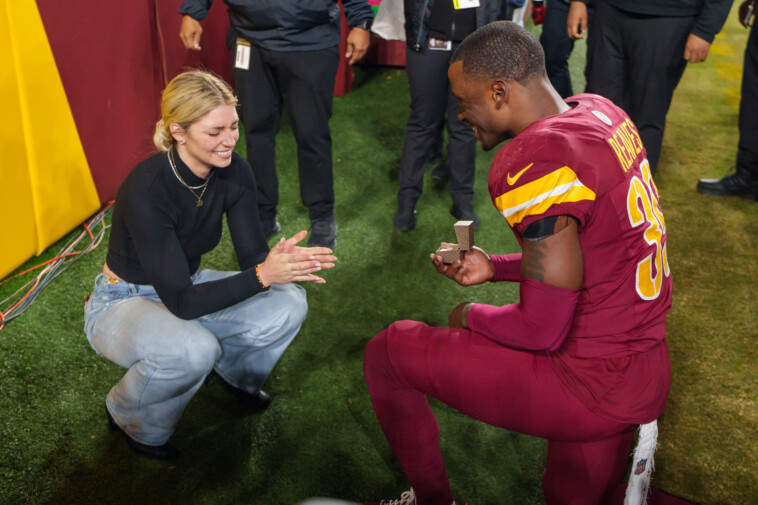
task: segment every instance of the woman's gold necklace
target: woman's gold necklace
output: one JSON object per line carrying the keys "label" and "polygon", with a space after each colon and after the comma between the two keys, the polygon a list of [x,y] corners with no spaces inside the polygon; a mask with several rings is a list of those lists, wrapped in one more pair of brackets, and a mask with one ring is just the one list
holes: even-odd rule
{"label": "woman's gold necklace", "polygon": [[[168,156],[169,162],[174,174],[180,182],[183,185],[190,190],[197,200],[196,206],[200,208],[203,204],[202,198],[207,188],[212,172],[206,179],[204,183],[198,186],[191,186],[185,182],[179,174],[173,159],[173,145],[168,152]],[[195,190],[203,188],[199,196],[197,194]]]}

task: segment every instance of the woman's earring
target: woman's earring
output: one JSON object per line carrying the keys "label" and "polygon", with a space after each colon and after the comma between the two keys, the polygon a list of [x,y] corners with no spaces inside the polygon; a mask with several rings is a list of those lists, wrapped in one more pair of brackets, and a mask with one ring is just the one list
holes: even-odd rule
{"label": "woman's earring", "polygon": [[179,143],[181,145],[183,145],[185,142],[182,140],[180,140]]}

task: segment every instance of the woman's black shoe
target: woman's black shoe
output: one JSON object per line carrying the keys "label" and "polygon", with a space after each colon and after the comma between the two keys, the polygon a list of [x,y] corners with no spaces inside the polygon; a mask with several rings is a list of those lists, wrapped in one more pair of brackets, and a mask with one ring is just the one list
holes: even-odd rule
{"label": "woman's black shoe", "polygon": [[175,458],[178,454],[178,450],[170,441],[158,446],[152,446],[140,443],[130,437],[117,425],[106,407],[106,412],[109,428],[113,431],[118,431],[123,434],[130,448],[135,452],[141,455],[155,459],[166,460]]}
{"label": "woman's black shoe", "polygon": [[271,396],[262,390],[255,393],[249,393],[232,385],[225,380],[213,370],[211,372],[206,380],[206,384],[211,384],[215,381],[218,381],[230,393],[243,403],[249,406],[254,410],[262,411],[268,408],[271,402]]}

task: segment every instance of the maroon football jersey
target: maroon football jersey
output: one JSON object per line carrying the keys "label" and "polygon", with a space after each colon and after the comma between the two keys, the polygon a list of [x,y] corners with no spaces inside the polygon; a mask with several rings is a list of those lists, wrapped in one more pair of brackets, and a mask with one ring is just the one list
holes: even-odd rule
{"label": "maroon football jersey", "polygon": [[[608,391],[607,376],[583,370],[597,366],[593,358],[611,359],[628,357],[654,349],[659,356],[647,364],[637,363],[638,372],[662,367],[668,370],[668,358],[665,346],[665,319],[671,304],[672,280],[667,258],[665,222],[659,204],[659,197],[637,129],[625,113],[609,101],[597,95],[583,94],[566,99],[572,109],[533,123],[498,152],[490,170],[489,189],[493,202],[521,241],[521,233],[532,222],[553,215],[571,215],[578,220],[578,233],[583,256],[584,275],[572,328],[557,356],[557,365],[593,404]],[[641,379],[650,382],[647,387],[668,389],[668,378],[654,371],[654,376]],[[659,394],[651,394],[658,399],[638,414],[640,418],[650,417],[650,411],[662,410]],[[619,410],[611,407],[609,412],[625,419],[638,417],[624,408]],[[633,364],[623,359],[614,366],[629,367]],[[635,395],[636,388],[620,396]],[[618,397],[610,400],[614,403],[623,399]]]}

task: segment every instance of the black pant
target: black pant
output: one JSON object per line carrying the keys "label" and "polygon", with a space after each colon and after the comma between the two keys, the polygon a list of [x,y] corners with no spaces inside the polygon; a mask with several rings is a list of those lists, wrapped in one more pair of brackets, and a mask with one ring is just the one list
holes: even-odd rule
{"label": "black pant", "polygon": [[403,148],[400,161],[398,202],[402,206],[414,206],[422,192],[424,170],[438,135],[438,125],[445,121],[449,135],[448,162],[450,169],[450,191],[454,204],[461,206],[468,206],[472,204],[475,163],[475,153],[476,139],[471,128],[458,120],[458,100],[452,93],[447,76],[447,72],[452,51],[429,50],[426,46],[421,52],[406,49],[406,68],[409,80],[411,96],[411,113],[405,131]]}
{"label": "black pant", "polygon": [[498,17],[498,20],[504,20],[508,21],[512,20],[514,9],[515,11],[515,6],[511,4],[506,0],[502,0],[502,1]]}
{"label": "black pant", "polygon": [[[280,127],[283,105],[288,114],[297,145],[301,198],[312,220],[333,215],[334,199],[332,164],[332,144],[329,126],[335,78],[339,62],[338,46],[317,51],[289,52],[271,51],[252,46],[249,70],[233,68],[233,74],[240,103],[240,116],[244,128],[248,160],[256,177],[259,212],[262,220],[275,218],[278,199],[278,182],[275,159],[275,139]],[[233,60],[236,47],[232,46]]]}
{"label": "black pant", "polygon": [[593,23],[592,68],[587,91],[604,96],[626,111],[638,129],[654,173],[660,156],[666,117],[674,91],[683,73],[687,63],[683,56],[688,36],[695,21],[694,17],[654,17],[632,14],[612,7],[606,2],[597,2],[595,8],[595,18]]}
{"label": "black pant", "polygon": [[744,58],[744,64],[739,115],[739,129],[740,133],[737,157],[737,170],[743,172],[743,175],[748,176],[758,185],[758,33],[755,29],[755,20],[750,32]]}
{"label": "black pant", "polygon": [[[545,18],[540,38],[540,42],[545,53],[546,70],[551,83],[562,98],[566,98],[574,94],[568,65],[568,60],[574,47],[574,40],[569,37],[567,31],[567,21],[569,6],[561,0],[550,0],[545,5]],[[591,54],[588,50],[584,74],[588,81],[591,69]],[[588,26],[591,25],[594,14],[594,8],[588,8]],[[588,32],[585,36],[589,45],[590,32],[588,27]]]}

